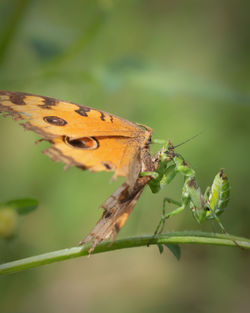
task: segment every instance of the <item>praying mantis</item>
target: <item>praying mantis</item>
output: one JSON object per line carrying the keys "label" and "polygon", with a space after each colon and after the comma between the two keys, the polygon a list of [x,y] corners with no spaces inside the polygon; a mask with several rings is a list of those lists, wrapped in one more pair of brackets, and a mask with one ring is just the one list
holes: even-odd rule
{"label": "praying mantis", "polygon": [[[177,174],[180,174],[184,176],[184,183],[182,189],[181,202],[176,201],[169,198],[164,198],[162,214],[161,219],[156,228],[154,235],[160,233],[163,229],[166,220],[172,216],[176,215],[181,212],[186,208],[189,207],[195,220],[199,223],[202,223],[208,220],[214,219],[218,224],[222,231],[226,233],[225,229],[219,218],[219,217],[224,211],[227,206],[230,199],[230,188],[229,179],[222,168],[215,177],[211,187],[208,187],[203,195],[196,179],[195,172],[182,157],[174,151],[175,148],[170,140],[160,151],[158,157],[159,159],[158,166],[155,172],[144,172],[140,174],[143,176],[151,176],[152,178],[148,184],[153,193],[159,192],[167,184],[171,183]],[[167,214],[166,209],[166,203],[171,203],[178,206],[177,208]]]}

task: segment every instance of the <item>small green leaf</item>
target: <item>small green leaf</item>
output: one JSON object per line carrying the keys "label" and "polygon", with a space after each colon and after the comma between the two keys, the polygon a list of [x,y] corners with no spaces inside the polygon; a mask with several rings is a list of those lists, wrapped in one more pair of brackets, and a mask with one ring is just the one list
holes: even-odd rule
{"label": "small green leaf", "polygon": [[37,208],[38,204],[38,201],[34,199],[28,198],[22,198],[24,199],[20,199],[12,200],[8,201],[0,205],[10,207],[16,210],[18,214],[22,215],[30,212]]}
{"label": "small green leaf", "polygon": [[173,254],[177,259],[178,260],[180,260],[181,254],[181,250],[179,245],[175,244],[165,244],[165,245]]}
{"label": "small green leaf", "polygon": [[162,254],[163,250],[163,245],[161,244],[157,244],[160,254]]}

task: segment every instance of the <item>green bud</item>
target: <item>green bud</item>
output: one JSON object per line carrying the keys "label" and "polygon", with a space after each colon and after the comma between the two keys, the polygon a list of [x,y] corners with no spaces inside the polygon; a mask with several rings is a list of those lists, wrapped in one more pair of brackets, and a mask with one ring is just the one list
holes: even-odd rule
{"label": "green bud", "polygon": [[0,237],[8,238],[14,235],[16,232],[18,225],[18,214],[16,210],[11,208],[1,208],[0,211]]}

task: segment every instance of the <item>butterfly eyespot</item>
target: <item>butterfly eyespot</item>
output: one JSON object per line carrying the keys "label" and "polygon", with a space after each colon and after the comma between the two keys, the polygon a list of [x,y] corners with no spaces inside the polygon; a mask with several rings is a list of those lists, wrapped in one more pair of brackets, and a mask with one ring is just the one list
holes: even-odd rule
{"label": "butterfly eyespot", "polygon": [[48,123],[56,126],[63,126],[67,124],[67,123],[68,122],[63,119],[56,116],[46,116],[42,118],[44,119],[43,120]]}
{"label": "butterfly eyespot", "polygon": [[71,146],[75,148],[87,150],[94,150],[98,148],[99,147],[99,143],[97,139],[93,137],[85,137],[77,139],[70,139],[69,137],[65,136],[64,138],[64,142]]}

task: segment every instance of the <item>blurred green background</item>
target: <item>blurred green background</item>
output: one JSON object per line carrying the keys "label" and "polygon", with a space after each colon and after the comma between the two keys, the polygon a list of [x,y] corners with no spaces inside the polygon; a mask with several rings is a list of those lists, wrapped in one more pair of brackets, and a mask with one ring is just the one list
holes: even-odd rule
{"label": "blurred green background", "polygon": [[[221,167],[225,168],[232,186],[231,202],[222,220],[229,233],[250,237],[249,223],[250,217],[249,195],[250,177],[250,36],[249,1],[221,1],[121,0],[86,0],[58,1],[0,0],[0,89],[28,92],[70,101],[107,111],[132,121],[148,125],[154,129],[154,137],[164,139],[171,138],[176,145],[204,129],[202,135],[178,149],[197,172],[199,182],[204,190]],[[250,288],[249,253],[236,248],[228,248],[201,246],[183,246],[181,261],[177,262],[170,252],[161,256],[155,247],[125,250],[62,262],[0,278],[0,313],[67,312],[174,312],[249,312],[249,292]],[[40,201],[39,208],[22,220],[17,238],[11,241],[0,241],[0,262],[4,262],[28,256],[73,246],[89,232],[101,214],[99,206],[123,180],[109,184],[112,174],[84,172],[75,168],[63,171],[63,164],[54,163],[41,152],[48,144],[33,145],[40,136],[26,131],[10,118],[0,117],[1,150],[0,155],[0,201],[23,197],[34,197]],[[179,200],[182,180],[178,179],[160,193],[154,196],[147,187],[118,237],[152,233],[159,219],[164,194]],[[214,224],[197,225],[188,210],[167,222],[166,231],[196,229],[207,231],[219,230]]]}

